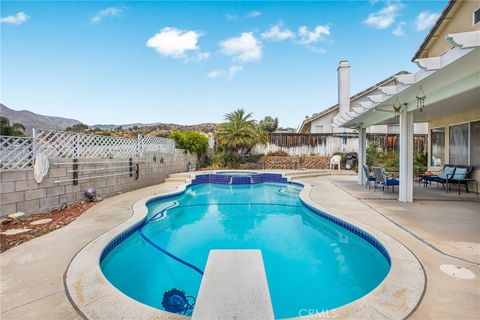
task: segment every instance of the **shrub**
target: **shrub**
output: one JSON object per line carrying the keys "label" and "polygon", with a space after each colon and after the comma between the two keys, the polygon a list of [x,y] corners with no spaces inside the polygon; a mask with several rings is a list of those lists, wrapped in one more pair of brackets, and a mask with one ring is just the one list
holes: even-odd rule
{"label": "shrub", "polygon": [[414,155],[414,174],[416,175],[420,173],[424,173],[427,169],[428,165],[428,153],[424,152],[416,152]]}
{"label": "shrub", "polygon": [[179,148],[186,150],[193,153],[202,154],[207,152],[208,146],[208,138],[203,134],[199,132],[193,131],[174,131],[168,136],[174,140]]}
{"label": "shrub", "polygon": [[383,153],[378,143],[376,142],[372,142],[367,145],[366,152],[366,162],[369,167],[372,167],[377,165],[376,163],[378,160],[381,154]]}
{"label": "shrub", "polygon": [[174,140],[178,147],[192,153],[196,153],[198,157],[198,161],[200,166],[205,164],[206,157],[206,153],[208,149],[208,138],[203,134],[199,132],[193,131],[174,131],[168,136]]}
{"label": "shrub", "polygon": [[217,152],[208,160],[210,168],[214,169],[229,168],[234,169],[238,168],[241,162],[239,156],[235,154],[228,152],[224,152],[220,151],[222,152]]}
{"label": "shrub", "polygon": [[286,152],[282,150],[279,150],[274,152],[270,152],[266,155],[269,156],[288,156],[290,155]]}

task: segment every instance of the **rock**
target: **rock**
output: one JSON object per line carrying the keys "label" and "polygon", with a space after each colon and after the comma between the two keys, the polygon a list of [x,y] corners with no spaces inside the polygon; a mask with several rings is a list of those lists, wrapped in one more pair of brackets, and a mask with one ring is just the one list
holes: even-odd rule
{"label": "rock", "polygon": [[40,225],[49,223],[54,219],[48,218],[44,219],[42,219],[34,221],[31,222],[30,225]]}
{"label": "rock", "polygon": [[10,229],[0,233],[0,234],[5,235],[14,235],[27,232],[31,230],[32,229],[26,228],[23,228],[19,229]]}
{"label": "rock", "polygon": [[6,217],[2,218],[0,220],[0,225],[5,225],[9,224],[13,221],[14,221],[13,219]]}
{"label": "rock", "polygon": [[15,219],[16,220],[24,216],[25,214],[22,212],[16,212],[18,213],[13,213],[8,215],[7,217],[11,219]]}

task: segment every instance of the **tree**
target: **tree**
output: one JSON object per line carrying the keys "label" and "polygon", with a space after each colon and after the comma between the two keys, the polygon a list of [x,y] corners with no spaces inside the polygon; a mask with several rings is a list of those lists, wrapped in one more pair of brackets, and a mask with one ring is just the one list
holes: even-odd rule
{"label": "tree", "polygon": [[266,144],[268,138],[265,130],[252,119],[252,113],[246,113],[244,109],[238,109],[231,113],[226,114],[225,117],[226,122],[220,124],[217,134],[217,140],[221,147],[226,151],[234,153],[243,156],[251,151],[256,144]]}
{"label": "tree", "polygon": [[267,116],[262,120],[260,120],[259,124],[265,131],[269,132],[273,132],[277,130],[279,121],[278,122],[278,118],[274,118],[269,116]]}
{"label": "tree", "polygon": [[87,131],[89,128],[89,126],[81,123],[79,123],[66,128],[66,131],[70,131],[81,132]]}
{"label": "tree", "polygon": [[14,136],[24,136],[25,134],[26,129],[25,129],[24,125],[23,125],[19,123],[10,123],[10,121],[8,118],[0,116],[0,125],[1,135]]}

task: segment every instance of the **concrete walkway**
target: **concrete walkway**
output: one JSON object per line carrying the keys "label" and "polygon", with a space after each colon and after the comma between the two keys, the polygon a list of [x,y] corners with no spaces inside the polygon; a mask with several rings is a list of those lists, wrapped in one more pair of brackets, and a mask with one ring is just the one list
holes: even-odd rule
{"label": "concrete walkway", "polygon": [[63,277],[68,265],[76,253],[89,242],[101,234],[124,221],[130,217],[133,203],[138,200],[159,193],[174,191],[180,183],[164,183],[159,185],[145,188],[122,194],[103,200],[67,226],[8,250],[0,255],[0,267],[1,291],[0,316],[1,320],[16,319],[81,319],[68,300],[64,288]]}
{"label": "concrete walkway", "polygon": [[[325,177],[313,179],[305,179],[301,181],[312,184],[311,198],[332,213],[343,213],[356,220],[369,225],[388,234],[402,243],[415,254],[422,264],[426,272],[427,284],[425,295],[416,312],[412,314],[411,319],[480,319],[480,269],[478,263],[469,263],[443,254],[433,248],[429,245],[431,240],[436,244],[448,243],[449,234],[431,233],[430,229],[436,229],[450,226],[451,232],[456,234],[456,240],[464,229],[464,241],[471,241],[479,238],[480,203],[441,202],[442,211],[437,210],[437,204],[433,202],[422,202],[407,204],[402,204],[395,200],[387,204],[384,200],[365,203],[357,199],[345,188],[345,184],[349,184],[352,189],[356,181],[355,177]],[[439,266],[443,264],[453,264],[467,268],[475,273],[475,278],[471,280],[465,280],[452,277],[442,272]],[[434,214],[445,212],[455,215],[467,215],[471,211],[471,206],[477,206],[469,222],[478,228],[471,228],[465,224],[455,225],[454,220],[435,219]],[[451,252],[462,259],[472,259],[475,255],[468,254],[468,250]],[[429,223],[417,224],[419,212],[428,213]],[[399,227],[393,222],[402,212],[406,213],[402,218],[402,224],[405,224],[405,229]],[[343,182],[343,188],[339,188],[339,181]],[[417,215],[406,214],[408,212],[417,212]],[[418,225],[413,229],[408,228],[413,225]],[[471,243],[478,248],[478,243]]]}
{"label": "concrete walkway", "polygon": [[[480,319],[480,296],[479,265],[451,257],[434,248],[441,248],[463,259],[476,261],[476,254],[470,254],[468,249],[456,250],[447,246],[445,242],[468,242],[473,246],[478,245],[479,229],[461,226],[479,225],[480,204],[476,203],[466,205],[456,202],[442,202],[441,206],[446,213],[457,212],[476,205],[472,210],[478,215],[463,215],[468,221],[457,225],[451,220],[437,219],[433,216],[420,223],[416,223],[422,212],[434,212],[439,210],[429,206],[432,202],[402,205],[395,201],[389,204],[381,201],[357,199],[348,189],[348,185],[354,188],[354,177],[327,177],[302,178],[303,181],[312,185],[311,198],[332,213],[342,213],[382,231],[399,240],[417,256],[425,268],[427,276],[427,286],[424,298],[411,318],[416,319]],[[0,319],[73,319],[80,318],[69,302],[64,292],[63,275],[70,261],[79,250],[94,238],[124,221],[131,215],[131,206],[137,200],[151,195],[175,190],[178,183],[166,183],[130,192],[106,199],[89,210],[70,225],[6,251],[0,255],[1,302]],[[474,280],[465,280],[454,278],[439,270],[441,264],[453,264],[465,267],[474,272],[476,276]],[[445,224],[451,228],[452,233],[443,235]],[[402,214],[405,210],[416,214]]]}

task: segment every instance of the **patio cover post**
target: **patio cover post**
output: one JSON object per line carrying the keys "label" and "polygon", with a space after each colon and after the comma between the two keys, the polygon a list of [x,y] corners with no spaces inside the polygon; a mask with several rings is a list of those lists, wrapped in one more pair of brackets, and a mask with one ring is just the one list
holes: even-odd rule
{"label": "patio cover post", "polygon": [[365,181],[364,177],[363,166],[366,162],[366,128],[362,127],[359,127],[358,130],[358,184],[363,185]]}
{"label": "patio cover post", "polygon": [[408,112],[405,105],[400,113],[400,153],[399,178],[400,182],[399,189],[399,201],[404,202],[413,202],[413,112]]}

